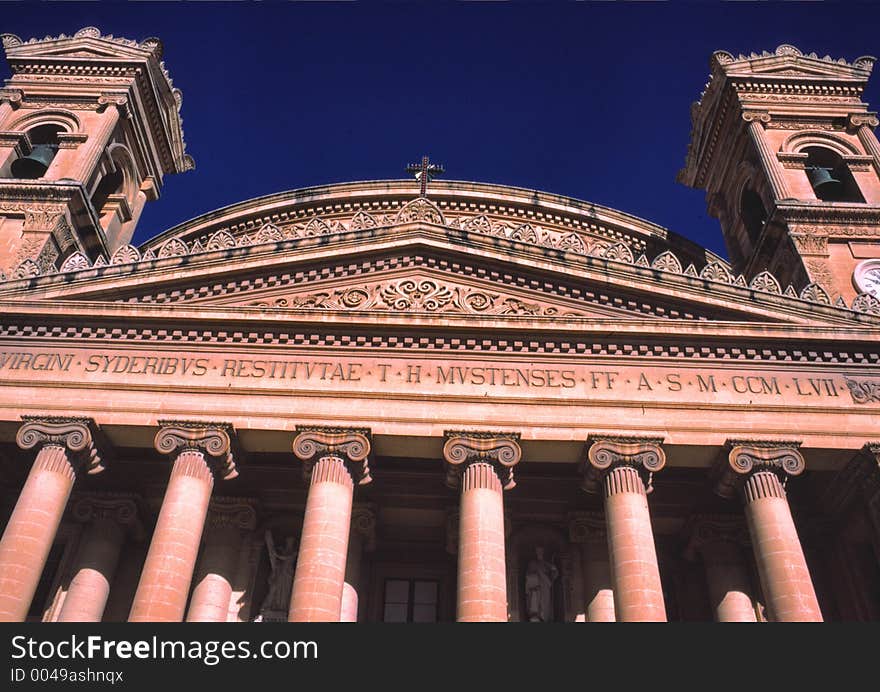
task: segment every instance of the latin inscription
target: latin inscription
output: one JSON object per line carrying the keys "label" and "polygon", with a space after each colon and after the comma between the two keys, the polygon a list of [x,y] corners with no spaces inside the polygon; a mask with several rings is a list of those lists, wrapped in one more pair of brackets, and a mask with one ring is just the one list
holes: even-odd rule
{"label": "latin inscription", "polygon": [[[345,359],[213,357],[197,354],[169,354],[139,355],[123,352],[36,351],[0,350],[0,377],[12,379],[44,377],[51,380],[141,384],[162,383],[196,383],[293,389],[304,388],[332,391],[333,386],[352,391],[379,391],[484,395],[491,392],[503,396],[520,392],[540,396],[555,392],[575,398],[622,398],[713,402],[721,400],[741,402],[774,400],[832,402],[853,391],[851,380],[844,376],[814,376],[776,371],[742,373],[721,369],[708,373],[705,368],[642,368],[631,366],[604,368],[587,365],[557,366],[529,364],[491,365],[469,361]],[[874,399],[864,396],[854,403],[871,403]],[[868,379],[868,385],[880,387],[880,380]]]}

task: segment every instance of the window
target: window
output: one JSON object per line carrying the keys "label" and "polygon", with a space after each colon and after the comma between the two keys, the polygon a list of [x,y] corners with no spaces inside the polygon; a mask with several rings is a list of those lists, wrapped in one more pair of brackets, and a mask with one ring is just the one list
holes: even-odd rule
{"label": "window", "polygon": [[57,153],[59,145],[58,140],[58,135],[62,128],[55,125],[42,125],[31,129],[28,133],[32,148],[29,155],[18,159],[12,163],[11,170],[13,177],[24,179],[38,179],[43,176]]}
{"label": "window", "polygon": [[838,153],[830,149],[822,147],[811,147],[804,150],[808,155],[805,170],[815,195],[819,200],[835,202],[847,202],[864,203],[864,199],[846,163]]}
{"label": "window", "polygon": [[761,198],[755,191],[749,188],[744,188],[742,195],[740,209],[742,219],[749,238],[753,245],[757,242],[760,236],[767,219],[767,213]]}
{"label": "window", "polygon": [[383,622],[437,622],[438,616],[438,582],[433,580],[395,579],[386,579],[385,584]]}

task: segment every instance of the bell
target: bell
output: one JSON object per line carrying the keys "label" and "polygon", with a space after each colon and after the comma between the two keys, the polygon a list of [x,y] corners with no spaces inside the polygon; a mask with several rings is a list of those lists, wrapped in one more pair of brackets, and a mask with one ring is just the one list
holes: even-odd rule
{"label": "bell", "polygon": [[56,154],[56,147],[52,145],[42,144],[34,146],[31,152],[28,156],[15,160],[11,166],[11,172],[14,178],[31,179],[37,179],[44,175]]}
{"label": "bell", "polygon": [[839,189],[842,184],[839,180],[835,179],[832,174],[832,169],[828,168],[815,166],[806,169],[809,180],[814,190],[818,192],[820,189],[824,192],[828,192]]}

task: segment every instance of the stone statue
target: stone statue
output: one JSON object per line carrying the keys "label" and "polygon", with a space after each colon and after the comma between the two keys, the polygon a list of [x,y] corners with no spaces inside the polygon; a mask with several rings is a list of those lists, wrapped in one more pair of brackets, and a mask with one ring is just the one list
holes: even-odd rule
{"label": "stone statue", "polygon": [[294,571],[294,564],[297,553],[294,536],[287,537],[283,550],[277,551],[271,529],[265,529],[265,540],[269,556],[271,568],[269,579],[269,589],[263,601],[257,621],[286,621],[289,609]]}
{"label": "stone statue", "polygon": [[557,567],[551,562],[544,559],[544,548],[539,546],[535,550],[536,558],[529,561],[526,572],[525,583],[527,614],[530,622],[548,622],[553,620],[554,607],[553,596],[553,585],[559,574]]}

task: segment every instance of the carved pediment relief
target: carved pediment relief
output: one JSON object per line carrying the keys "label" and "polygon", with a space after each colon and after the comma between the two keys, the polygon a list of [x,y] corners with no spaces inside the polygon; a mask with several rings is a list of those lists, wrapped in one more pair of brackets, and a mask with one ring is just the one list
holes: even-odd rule
{"label": "carved pediment relief", "polygon": [[514,291],[487,283],[469,283],[455,280],[438,272],[421,271],[404,275],[392,274],[383,279],[357,283],[323,282],[297,290],[257,291],[241,294],[230,300],[208,300],[199,302],[221,305],[235,304],[244,307],[301,310],[324,310],[362,312],[375,311],[417,313],[522,316],[601,316],[620,315],[620,311],[588,308],[566,300],[549,300],[545,297],[528,291]]}

